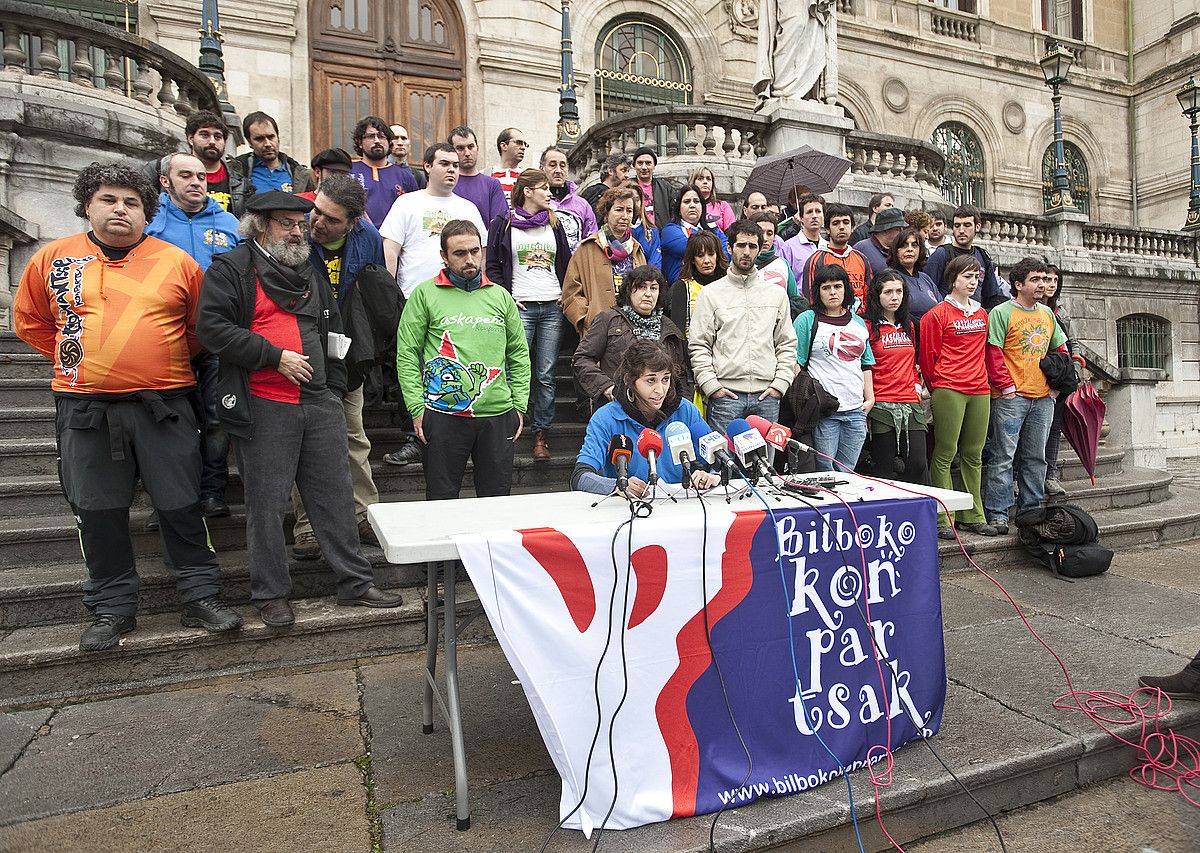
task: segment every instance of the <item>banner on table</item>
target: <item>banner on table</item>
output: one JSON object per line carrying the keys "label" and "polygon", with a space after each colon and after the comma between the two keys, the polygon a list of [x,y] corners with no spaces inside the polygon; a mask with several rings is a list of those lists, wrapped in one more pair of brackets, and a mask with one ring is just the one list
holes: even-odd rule
{"label": "banner on table", "polygon": [[[854,522],[844,507],[826,510],[827,526],[812,509],[786,509],[732,512],[710,501],[706,524],[698,505],[694,521],[635,519],[628,525],[601,524],[524,530],[457,538],[460,555],[509,661],[521,682],[562,782],[560,817],[575,809],[586,788],[586,800],[565,825],[590,832],[613,806],[606,827],[621,828],[743,805],[760,797],[798,793],[840,776],[838,762],[852,770],[866,765],[870,749],[885,744],[890,720],[892,749],[914,739],[937,732],[946,694],[934,501],[914,499],[856,505]],[[876,665],[869,630],[886,662]],[[705,601],[715,663],[705,636]],[[739,742],[730,712],[747,747]]]}

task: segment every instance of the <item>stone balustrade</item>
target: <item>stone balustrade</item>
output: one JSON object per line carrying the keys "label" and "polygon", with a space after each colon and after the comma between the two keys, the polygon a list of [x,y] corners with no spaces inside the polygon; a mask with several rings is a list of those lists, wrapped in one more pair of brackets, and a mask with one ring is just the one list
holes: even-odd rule
{"label": "stone balustrade", "polygon": [[1093,252],[1154,257],[1186,261],[1194,257],[1195,237],[1179,232],[1161,231],[1113,225],[1089,225],[1083,227],[1083,247]]}
{"label": "stone balustrade", "polygon": [[210,79],[185,60],[146,39],[97,22],[28,3],[0,0],[0,26],[3,32],[3,71],[65,81],[83,87],[100,90],[113,97],[125,98],[185,117],[197,109],[205,109],[221,113],[216,93]]}
{"label": "stone balustrade", "polygon": [[717,171],[724,168],[747,174],[755,161],[766,152],[765,135],[768,125],[766,119],[748,111],[680,105],[631,111],[595,124],[584,133],[569,154],[570,163],[575,174],[582,178],[596,173],[607,156],[621,152],[630,154],[644,143],[655,149],[663,161],[673,159],[696,165],[705,164]]}
{"label": "stone balustrade", "polygon": [[855,13],[855,9],[854,0],[837,0],[836,9],[838,15],[844,17],[852,17]]}
{"label": "stone balustrade", "polygon": [[914,181],[934,188],[939,187],[944,166],[944,154],[934,146],[916,139],[853,130],[847,137],[847,156],[852,161],[851,172],[855,174],[878,176],[890,181]]}
{"label": "stone balustrade", "polygon": [[1034,215],[987,210],[982,212],[982,224],[977,236],[979,240],[1000,245],[1019,247],[1023,249],[1047,249],[1051,247],[1049,224],[1043,218]]}
{"label": "stone balustrade", "polygon": [[931,12],[930,23],[931,31],[935,36],[954,39],[975,44],[979,44],[979,21],[977,17],[942,9],[935,9]]}

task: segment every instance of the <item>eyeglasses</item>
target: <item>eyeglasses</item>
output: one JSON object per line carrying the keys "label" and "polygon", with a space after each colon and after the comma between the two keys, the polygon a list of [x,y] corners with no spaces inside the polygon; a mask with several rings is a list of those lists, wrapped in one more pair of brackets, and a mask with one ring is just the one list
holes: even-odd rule
{"label": "eyeglasses", "polygon": [[307,220],[303,219],[297,220],[284,220],[269,216],[270,220],[286,232],[290,232],[298,228],[302,233],[308,233],[310,226]]}
{"label": "eyeglasses", "polygon": [[362,138],[365,140],[388,140],[385,134],[376,133],[366,133]]}

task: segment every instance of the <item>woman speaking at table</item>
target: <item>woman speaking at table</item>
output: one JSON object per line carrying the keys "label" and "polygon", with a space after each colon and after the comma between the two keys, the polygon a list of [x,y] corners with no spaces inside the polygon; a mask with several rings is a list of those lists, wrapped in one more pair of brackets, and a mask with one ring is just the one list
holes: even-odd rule
{"label": "woman speaking at table", "polygon": [[[671,423],[679,423],[691,430],[693,425],[707,426],[693,403],[681,398],[679,391],[683,368],[660,341],[642,339],[632,344],[625,352],[617,372],[612,401],[595,411],[588,423],[585,438],[571,478],[571,486],[575,490],[607,495],[617,490],[617,470],[609,454],[610,441],[616,436],[626,436],[630,446],[636,447],[642,431],[649,428],[660,433]],[[648,493],[648,461],[639,453],[633,453],[628,465],[629,483],[623,495],[639,499]],[[682,478],[682,468],[664,451],[657,460],[658,478],[665,483],[678,484]],[[707,490],[720,481],[718,475],[696,470],[691,477],[691,485],[698,490]]]}

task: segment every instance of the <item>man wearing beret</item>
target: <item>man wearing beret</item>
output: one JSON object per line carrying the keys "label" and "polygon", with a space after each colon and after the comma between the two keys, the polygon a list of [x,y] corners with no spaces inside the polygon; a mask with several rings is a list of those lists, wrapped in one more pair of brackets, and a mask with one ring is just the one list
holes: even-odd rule
{"label": "man wearing beret", "polygon": [[282,525],[293,481],[300,491],[320,548],[337,579],[339,606],[396,607],[402,596],[376,588],[371,567],[360,551],[346,442],[346,424],[341,399],[346,390],[342,326],[336,300],[328,283],[313,274],[308,241],[310,201],[278,190],[254,195],[238,228],[246,243],[214,260],[204,278],[196,330],[203,346],[220,357],[220,415],[227,431],[234,437],[245,496],[252,601],[266,626],[285,627],[296,619],[287,598],[292,590]]}
{"label": "man wearing beret", "polygon": [[314,201],[323,179],[333,174],[348,174],[351,170],[353,164],[349,154],[339,147],[322,150],[311,159],[311,170],[315,184],[312,190],[308,192],[296,193],[299,197]]}

